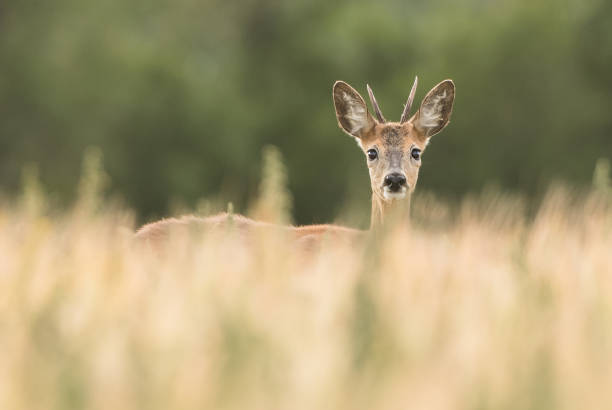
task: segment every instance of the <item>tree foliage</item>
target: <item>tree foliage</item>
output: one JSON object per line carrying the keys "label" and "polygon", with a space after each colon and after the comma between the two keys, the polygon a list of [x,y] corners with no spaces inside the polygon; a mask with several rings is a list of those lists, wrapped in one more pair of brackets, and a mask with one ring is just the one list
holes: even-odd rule
{"label": "tree foliage", "polygon": [[425,155],[419,188],[453,196],[478,189],[489,183],[535,195],[553,179],[565,179],[578,184],[590,182],[596,159],[612,154],[612,5],[606,0],[581,1],[473,0],[432,2],[387,0],[377,2],[308,0],[283,1],[105,0],[56,0],[52,2],[5,0],[0,6],[0,188],[10,192],[17,189],[23,164],[37,162],[44,185],[62,199],[73,196],[84,150],[92,144],[101,147],[114,192],[120,195],[145,218],[165,214],[170,200],[177,197],[195,205],[198,198],[218,194],[232,200],[240,210],[257,194],[262,146],[276,144],[286,158],[296,220],[301,223],[333,219],[344,201],[359,201],[368,206],[369,184],[363,157],[355,145],[336,128],[330,90],[334,80],[343,79],[365,94],[366,81],[373,86],[386,118],[398,119],[415,74],[420,78],[417,102],[440,80],[452,77],[458,89],[452,124],[434,140]]}

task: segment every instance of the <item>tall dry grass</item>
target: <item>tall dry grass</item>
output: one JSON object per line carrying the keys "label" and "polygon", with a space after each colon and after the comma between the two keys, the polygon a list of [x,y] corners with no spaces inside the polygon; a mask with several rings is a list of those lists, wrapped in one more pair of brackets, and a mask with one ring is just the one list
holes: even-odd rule
{"label": "tall dry grass", "polygon": [[[608,409],[612,400],[612,207],[608,191],[577,196],[560,189],[552,190],[535,215],[527,217],[521,202],[501,194],[464,201],[457,212],[449,212],[443,204],[423,199],[415,205],[415,224],[392,227],[382,237],[366,240],[362,247],[328,242],[304,258],[277,231],[246,241],[227,235],[172,240],[164,257],[156,257],[130,245],[131,214],[118,208],[100,205],[95,161],[88,164],[80,199],[74,209],[61,213],[49,211],[31,172],[20,201],[0,207],[0,409],[60,409]],[[255,208],[269,216],[271,205],[259,203]]]}

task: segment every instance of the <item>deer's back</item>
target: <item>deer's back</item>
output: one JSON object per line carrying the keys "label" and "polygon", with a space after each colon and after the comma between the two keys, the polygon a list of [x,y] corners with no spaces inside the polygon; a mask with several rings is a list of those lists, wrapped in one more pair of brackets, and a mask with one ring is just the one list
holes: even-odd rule
{"label": "deer's back", "polygon": [[144,243],[156,246],[164,243],[173,235],[183,235],[193,233],[230,232],[243,236],[260,231],[272,231],[287,232],[294,239],[309,243],[314,243],[327,236],[332,240],[355,239],[362,236],[365,232],[355,229],[329,224],[298,226],[284,226],[258,221],[236,214],[221,213],[210,217],[185,216],[178,218],[170,218],[147,224],[140,228],[135,235],[135,240],[139,243]]}

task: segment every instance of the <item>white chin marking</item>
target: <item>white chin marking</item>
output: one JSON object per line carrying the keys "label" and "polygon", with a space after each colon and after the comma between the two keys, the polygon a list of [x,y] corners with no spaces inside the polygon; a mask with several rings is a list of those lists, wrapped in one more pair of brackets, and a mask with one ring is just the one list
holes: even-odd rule
{"label": "white chin marking", "polygon": [[397,200],[404,199],[406,196],[406,189],[404,186],[400,191],[396,192],[393,192],[389,190],[385,187],[383,190],[383,195],[386,200]]}

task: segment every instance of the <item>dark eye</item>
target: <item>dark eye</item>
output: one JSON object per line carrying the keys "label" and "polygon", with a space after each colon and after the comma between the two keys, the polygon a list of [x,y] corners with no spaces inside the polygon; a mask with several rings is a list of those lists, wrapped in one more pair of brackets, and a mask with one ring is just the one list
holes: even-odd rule
{"label": "dark eye", "polygon": [[421,150],[417,148],[413,148],[411,152],[411,155],[413,159],[418,160],[420,159],[421,151]]}
{"label": "dark eye", "polygon": [[369,160],[374,160],[378,157],[378,153],[377,152],[375,149],[371,149],[367,151],[367,155]]}

